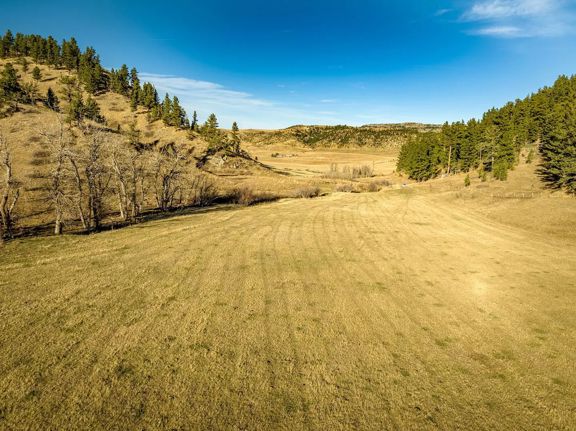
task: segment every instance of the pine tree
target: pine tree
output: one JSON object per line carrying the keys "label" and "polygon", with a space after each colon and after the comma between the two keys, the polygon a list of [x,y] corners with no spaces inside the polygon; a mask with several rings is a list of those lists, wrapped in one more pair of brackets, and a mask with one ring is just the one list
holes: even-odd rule
{"label": "pine tree", "polygon": [[542,135],[541,153],[543,162],[541,172],[543,178],[551,187],[564,189],[570,193],[576,194],[576,76],[571,78],[561,77],[557,80],[552,89],[556,102],[552,110],[548,113]]}
{"label": "pine tree", "polygon": [[186,114],[184,110],[180,105],[179,100],[175,95],[172,100],[171,107],[170,119],[169,124],[178,128],[183,127],[186,119]]}
{"label": "pine tree", "polygon": [[95,51],[92,47],[88,47],[80,57],[79,72],[79,78],[88,93],[94,94],[99,91],[105,89],[106,85],[104,71],[100,64],[99,58]]}
{"label": "pine tree", "polygon": [[59,101],[56,95],[50,86],[47,91],[46,97],[46,101],[45,103],[48,108],[53,110],[55,111],[59,111]]}
{"label": "pine tree", "polygon": [[168,94],[169,93],[167,93],[162,104],[161,111],[161,116],[164,123],[164,124],[169,125],[171,124],[172,110],[172,102]]}
{"label": "pine tree", "polygon": [[221,144],[221,139],[220,132],[217,127],[219,127],[216,115],[212,112],[204,124],[201,131],[203,136],[206,140],[212,149],[218,149]]}
{"label": "pine tree", "polygon": [[117,93],[125,96],[129,95],[130,88],[129,79],[129,74],[127,66],[124,63],[118,71],[112,70],[110,74],[111,78],[110,86],[111,90]]}
{"label": "pine tree", "polygon": [[14,38],[12,32],[8,29],[2,39],[1,50],[0,55],[3,59],[4,58],[11,56],[14,51]]}
{"label": "pine tree", "polygon": [[83,108],[83,114],[85,118],[90,119],[97,122],[102,122],[105,120],[100,113],[100,108],[96,101],[90,96],[89,96],[86,101]]}
{"label": "pine tree", "polygon": [[192,131],[196,131],[198,127],[197,111],[193,111],[193,113],[192,120],[190,124],[190,128]]}
{"label": "pine tree", "polygon": [[24,57],[21,57],[18,61],[22,68],[22,71],[26,73],[29,69],[29,64],[28,60]]}
{"label": "pine tree", "polygon": [[6,63],[2,72],[0,75],[0,94],[3,99],[11,101],[18,101],[19,98],[22,91],[18,78],[18,74],[11,63]]}
{"label": "pine tree", "polygon": [[81,124],[83,120],[84,116],[84,103],[81,94],[75,94],[72,98],[68,106],[67,111],[67,121],[72,124],[74,122]]}
{"label": "pine tree", "polygon": [[80,50],[75,39],[72,38],[68,41],[64,40],[62,44],[62,63],[67,70],[76,70],[79,68]]}
{"label": "pine tree", "polygon": [[136,111],[138,107],[139,102],[139,98],[138,96],[139,92],[137,89],[136,91],[132,90],[130,100],[130,107],[132,111]]}
{"label": "pine tree", "polygon": [[49,36],[46,41],[46,60],[48,64],[55,67],[60,65],[61,61],[61,56],[60,47],[55,39],[51,36]]}
{"label": "pine tree", "polygon": [[147,82],[143,84],[141,95],[141,104],[145,107],[150,110],[159,104],[158,94],[156,90],[152,84]]}
{"label": "pine tree", "polygon": [[41,71],[40,70],[38,66],[35,66],[32,72],[32,76],[35,81],[40,81],[42,77]]}
{"label": "pine tree", "polygon": [[233,151],[237,154],[240,154],[240,144],[241,140],[239,134],[239,128],[236,122],[233,122],[231,130],[232,134],[231,142]]}

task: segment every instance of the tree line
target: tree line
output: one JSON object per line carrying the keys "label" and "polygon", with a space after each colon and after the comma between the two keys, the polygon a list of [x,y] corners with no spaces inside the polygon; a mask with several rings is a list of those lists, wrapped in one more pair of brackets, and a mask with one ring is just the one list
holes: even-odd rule
{"label": "tree line", "polygon": [[[135,222],[147,208],[167,211],[183,207],[208,205],[215,197],[217,192],[215,183],[209,175],[196,170],[196,161],[190,150],[174,144],[168,144],[158,149],[141,144],[139,139],[140,133],[132,123],[127,131],[117,134],[87,124],[75,129],[68,128],[62,118],[58,126],[42,132],[42,151],[38,151],[39,165],[47,167],[48,171],[39,176],[39,181],[36,185],[43,193],[44,210],[53,213],[54,234],[61,234],[66,226],[79,226],[87,232],[100,231],[104,220],[111,217],[126,222]],[[17,178],[8,141],[0,134],[0,174],[3,178],[2,193],[0,200],[0,240],[12,238],[17,217],[16,212],[22,184]]]}
{"label": "tree line", "polygon": [[[102,67],[99,56],[92,46],[82,51],[74,37],[59,43],[51,36],[45,38],[39,35],[26,35],[19,33],[15,35],[8,29],[0,41],[0,58],[15,58],[27,70],[29,56],[36,63],[59,69],[63,68],[76,73],[77,81],[73,76],[63,77],[62,83],[68,90],[66,97],[68,103],[74,103],[68,118],[75,119],[86,117],[103,123],[105,118],[99,115],[97,104],[91,96],[111,91],[129,98],[132,111],[141,108],[148,110],[148,122],[162,120],[165,125],[193,131],[201,131],[195,110],[191,121],[176,96],[166,95],[162,102],[154,85],[148,82],[141,83],[136,67],[130,69],[124,64],[118,69],[107,70]],[[5,68],[8,79],[2,77],[2,81],[7,83],[0,86],[0,103],[33,103],[42,98],[49,107],[57,108],[54,91],[49,89],[50,94],[40,98],[36,83],[17,83],[17,73],[9,62]],[[81,100],[80,86],[90,95],[87,101]],[[40,81],[40,70],[36,67],[33,74],[36,81]]]}
{"label": "tree line", "polygon": [[466,122],[445,123],[439,132],[422,133],[414,137],[401,148],[397,166],[398,171],[406,173],[412,179],[423,181],[443,175],[478,170],[480,177],[485,180],[488,173],[498,180],[507,180],[508,171],[518,164],[522,148],[530,144],[536,144],[543,159],[539,171],[542,178],[550,187],[576,193],[576,76],[560,76],[551,87],[545,87],[523,99],[510,102],[498,109],[494,108],[486,112],[480,120],[472,119]]}

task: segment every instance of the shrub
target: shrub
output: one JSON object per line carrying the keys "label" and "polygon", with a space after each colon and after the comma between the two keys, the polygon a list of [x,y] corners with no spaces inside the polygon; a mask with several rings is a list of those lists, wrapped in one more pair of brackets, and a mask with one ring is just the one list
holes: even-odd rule
{"label": "shrub", "polygon": [[377,182],[373,181],[369,183],[367,189],[368,192],[376,192],[380,191],[380,186]]}
{"label": "shrub", "polygon": [[464,180],[464,185],[465,187],[469,187],[471,183],[470,177],[469,174],[467,174]]}
{"label": "shrub", "polygon": [[197,206],[205,206],[211,204],[217,196],[217,191],[215,183],[206,175],[200,174],[194,177],[192,181],[191,188],[191,204]]}
{"label": "shrub", "polygon": [[373,169],[371,166],[367,165],[363,165],[359,167],[354,167],[352,170],[352,177],[355,178],[365,178],[372,177],[373,175]]}
{"label": "shrub", "polygon": [[320,195],[320,191],[319,187],[315,186],[309,186],[298,189],[296,192],[296,196],[300,198],[312,198],[316,197]]}
{"label": "shrub", "polygon": [[232,201],[237,204],[242,205],[250,205],[254,201],[255,197],[255,193],[250,187],[246,186],[235,188],[232,192]]}
{"label": "shrub", "polygon": [[235,188],[232,192],[230,197],[232,202],[241,205],[247,206],[259,203],[266,202],[270,202],[278,199],[278,196],[274,195],[270,193],[256,193],[251,187],[247,186],[243,186],[241,187]]}
{"label": "shrub", "polygon": [[346,179],[351,180],[357,178],[367,178],[373,176],[373,168],[368,165],[364,165],[350,168],[349,166],[344,166],[341,172],[336,164],[332,163],[328,172],[323,176],[327,178],[338,179]]}
{"label": "shrub", "polygon": [[500,162],[496,162],[494,166],[493,173],[494,178],[498,180],[503,181],[507,180],[507,175],[508,167],[505,161],[498,161]]}
{"label": "shrub", "polygon": [[335,190],[338,192],[343,192],[350,193],[354,191],[354,188],[352,184],[348,183],[344,184],[337,184]]}

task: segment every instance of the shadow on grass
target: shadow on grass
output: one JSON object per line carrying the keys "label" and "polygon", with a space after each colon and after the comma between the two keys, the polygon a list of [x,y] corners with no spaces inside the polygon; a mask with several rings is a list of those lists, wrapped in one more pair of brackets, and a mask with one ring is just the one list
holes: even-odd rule
{"label": "shadow on grass", "polygon": [[[179,217],[188,215],[214,213],[226,211],[243,207],[275,202],[286,197],[285,196],[267,195],[258,195],[254,201],[244,204],[239,204],[233,200],[236,198],[232,195],[227,195],[216,198],[211,204],[202,206],[194,205],[172,208],[166,210],[162,210],[158,208],[147,210],[140,214],[136,219],[129,221],[124,221],[112,220],[119,217],[119,213],[110,213],[105,217],[109,220],[103,222],[99,229],[91,229],[87,230],[82,227],[79,220],[69,221],[64,228],[64,233],[70,235],[78,235],[82,236],[125,228],[130,226],[143,228],[146,226],[138,226],[149,222]],[[47,223],[43,224],[26,227],[21,227],[14,232],[12,239],[16,239],[30,237],[39,237],[54,236],[54,223]]]}

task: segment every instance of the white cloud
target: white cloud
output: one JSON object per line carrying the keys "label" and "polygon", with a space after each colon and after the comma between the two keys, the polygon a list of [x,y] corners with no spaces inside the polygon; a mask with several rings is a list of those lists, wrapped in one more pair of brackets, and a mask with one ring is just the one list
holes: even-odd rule
{"label": "white cloud", "polygon": [[550,13],[556,9],[560,2],[553,0],[483,0],[475,3],[470,10],[465,13],[463,17],[469,20],[477,20],[498,19],[512,17],[518,17],[539,16]]}
{"label": "white cloud", "polygon": [[467,32],[475,35],[508,38],[521,37],[547,37],[564,35],[572,31],[574,22],[574,15],[568,6],[568,1],[564,0],[476,0],[469,9],[461,15],[461,22],[476,23],[476,27]]}
{"label": "white cloud", "polygon": [[447,14],[453,11],[451,10],[453,9],[449,9],[445,8],[447,9],[441,9],[436,11],[434,15],[437,16],[442,16]]}
{"label": "white cloud", "polygon": [[[221,125],[225,127],[234,121],[238,122],[241,128],[257,127],[278,128],[296,124],[338,124],[344,121],[339,112],[323,110],[314,110],[315,106],[309,106],[303,103],[281,103],[256,97],[249,93],[228,88],[217,83],[175,76],[150,73],[141,73],[140,77],[143,82],[151,82],[157,89],[162,99],[167,92],[171,96],[177,96],[189,115],[195,110],[198,114],[200,121],[204,121],[210,113],[215,113]],[[324,99],[324,103],[337,103],[335,99]],[[283,84],[277,84],[281,88],[288,87]],[[289,91],[293,94],[294,90]]]}
{"label": "white cloud", "polygon": [[486,27],[471,31],[472,35],[473,34],[489,36],[506,37],[521,37],[525,35],[523,31],[520,28],[512,26],[492,26],[490,27]]}
{"label": "white cloud", "polygon": [[271,106],[272,102],[256,98],[252,95],[245,92],[228,89],[221,85],[216,83],[168,75],[164,75],[148,73],[141,73],[140,76],[143,81],[148,81],[155,85],[159,93],[167,93],[178,96],[181,100],[202,104],[230,106]]}

